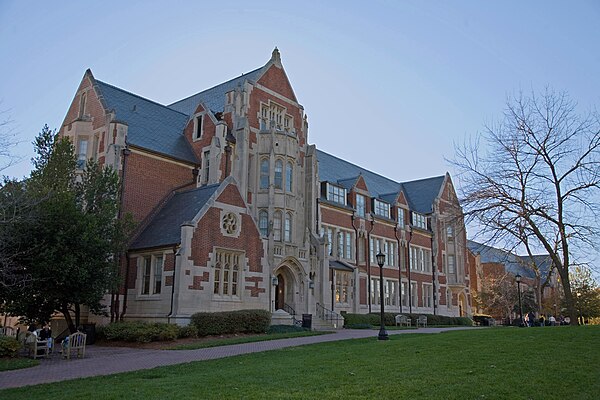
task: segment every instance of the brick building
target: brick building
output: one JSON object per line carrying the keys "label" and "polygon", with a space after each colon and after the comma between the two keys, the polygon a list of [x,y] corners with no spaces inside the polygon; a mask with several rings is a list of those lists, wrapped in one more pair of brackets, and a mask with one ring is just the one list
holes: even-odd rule
{"label": "brick building", "polygon": [[459,315],[470,315],[469,272],[466,268],[466,238],[462,213],[449,175],[408,182],[396,182],[321,151],[308,143],[308,122],[303,106],[298,103],[275,48],[269,61],[263,67],[169,105],[161,105],[95,79],[90,70],[85,73],[59,133],[73,140],[82,169],[86,159],[93,158],[120,171],[123,184],[121,214],[131,213],[139,224],[122,267],[124,291],[111,297],[112,315],[131,319],[164,320],[185,324],[194,312],[259,308],[277,311],[278,316],[313,314],[316,325],[343,311],[363,313],[379,310],[379,269],[374,256],[381,251],[387,256],[383,270],[385,311]]}

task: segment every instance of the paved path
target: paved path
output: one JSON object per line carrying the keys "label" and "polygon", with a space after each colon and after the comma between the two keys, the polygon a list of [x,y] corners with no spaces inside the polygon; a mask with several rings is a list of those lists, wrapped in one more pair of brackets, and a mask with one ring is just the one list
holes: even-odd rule
{"label": "paved path", "polygon": [[[161,366],[221,358],[238,355],[317,343],[371,337],[377,337],[378,331],[374,330],[360,330],[344,329],[332,334],[284,339],[192,350],[155,350],[113,347],[87,346],[85,359],[74,359],[67,361],[55,353],[50,359],[41,359],[40,365],[30,368],[18,370],[0,372],[0,389],[54,382],[79,378],[113,374],[123,372],[153,368]],[[437,333],[450,330],[475,329],[467,327],[457,328],[421,328],[417,330],[390,330],[388,334]]]}

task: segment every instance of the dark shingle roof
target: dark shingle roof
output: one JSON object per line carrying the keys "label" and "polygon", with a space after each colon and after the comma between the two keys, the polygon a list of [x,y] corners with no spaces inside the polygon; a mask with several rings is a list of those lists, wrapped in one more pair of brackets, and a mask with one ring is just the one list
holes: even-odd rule
{"label": "dark shingle roof", "polygon": [[184,222],[191,221],[197,214],[219,187],[219,183],[174,194],[155,216],[144,230],[139,234],[130,247],[132,249],[139,249],[166,246],[180,243],[181,237],[181,226]]}
{"label": "dark shingle roof", "polygon": [[364,178],[371,196],[380,198],[385,201],[393,202],[401,190],[405,193],[411,210],[426,214],[432,212],[433,201],[438,195],[445,176],[441,176],[413,181],[399,183],[370,171],[320,150],[317,150],[318,168],[320,181],[325,181],[335,183],[346,182],[361,174]]}
{"label": "dark shingle roof", "polygon": [[[535,278],[535,274],[532,268],[528,266],[531,261],[529,256],[520,256],[506,250],[500,249],[479,243],[471,240],[467,240],[467,246],[469,250],[475,254],[480,255],[480,259],[482,263],[495,263],[504,264],[507,272],[516,275],[517,273],[528,278]],[[548,255],[534,255],[533,258],[540,272],[542,279],[545,279],[552,268],[552,261]]]}
{"label": "dark shingle roof", "polygon": [[223,111],[225,102],[225,94],[230,91],[243,84],[245,80],[255,81],[260,77],[264,67],[262,67],[242,75],[238,77],[196,94],[171,104],[167,107],[169,107],[187,115],[192,115],[195,111],[199,103],[202,102],[214,113]]}
{"label": "dark shingle roof", "polygon": [[199,163],[189,143],[183,135],[184,128],[188,120],[188,116],[169,108],[121,89],[100,81],[96,80],[97,87],[104,102],[109,111],[114,110],[117,121],[126,122],[128,126],[127,143],[181,160],[194,163]]}

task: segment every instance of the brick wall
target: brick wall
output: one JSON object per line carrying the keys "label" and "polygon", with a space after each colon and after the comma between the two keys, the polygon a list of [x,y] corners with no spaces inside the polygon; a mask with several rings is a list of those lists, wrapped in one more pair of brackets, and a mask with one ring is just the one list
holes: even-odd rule
{"label": "brick wall", "polygon": [[192,169],[170,161],[165,159],[161,159],[154,157],[150,157],[133,151],[127,158],[126,164],[124,194],[123,201],[123,212],[130,212],[138,222],[143,220],[165,196],[171,192],[174,188],[193,181]]}

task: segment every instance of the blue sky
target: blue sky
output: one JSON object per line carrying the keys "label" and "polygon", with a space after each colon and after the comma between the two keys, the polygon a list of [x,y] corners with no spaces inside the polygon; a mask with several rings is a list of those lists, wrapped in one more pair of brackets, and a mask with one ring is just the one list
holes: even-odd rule
{"label": "blue sky", "polygon": [[309,144],[400,182],[454,172],[444,159],[453,157],[453,144],[479,131],[502,113],[507,96],[521,90],[538,90],[547,86],[568,91],[584,111],[600,104],[600,1],[302,1],[231,1],[223,2],[185,1],[67,1],[53,2],[0,0],[0,110],[4,110],[22,143],[15,151],[24,160],[2,173],[19,177],[29,173],[33,138],[45,123],[58,129],[86,68],[91,68],[96,78],[161,103],[170,103],[264,65],[277,45],[292,85],[309,118]]}

